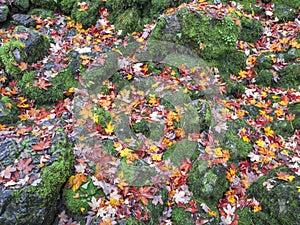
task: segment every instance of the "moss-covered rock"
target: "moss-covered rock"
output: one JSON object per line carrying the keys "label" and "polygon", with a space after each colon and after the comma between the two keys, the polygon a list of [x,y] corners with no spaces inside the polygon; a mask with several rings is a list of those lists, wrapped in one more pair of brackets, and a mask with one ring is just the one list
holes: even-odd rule
{"label": "moss-covered rock", "polygon": [[72,148],[65,139],[60,138],[53,142],[51,159],[47,166],[43,167],[40,172],[35,174],[34,178],[37,181],[35,185],[26,185],[17,189],[12,189],[0,187],[0,193],[2,197],[0,204],[1,208],[0,219],[1,224],[6,225],[14,224],[19,225],[25,224],[48,225],[52,225],[57,212],[57,202],[60,196],[61,189],[69,176],[70,176],[74,161]]}
{"label": "moss-covered rock", "polygon": [[24,44],[20,41],[18,41],[11,39],[10,42],[6,43],[0,47],[0,61],[4,68],[5,68],[6,72],[14,76],[18,75],[21,71],[21,70],[18,66],[20,62],[24,61]]}
{"label": "moss-covered rock", "polygon": [[[161,40],[178,44],[186,47],[198,54],[210,67],[218,67],[224,80],[228,80],[230,73],[236,74],[246,66],[246,57],[244,53],[236,51],[236,44],[238,39],[241,34],[241,29],[230,16],[226,16],[222,19],[208,17],[203,12],[199,11],[191,12],[185,9],[181,9],[172,14],[162,17],[156,24],[156,26],[151,35],[150,39],[157,40]],[[256,39],[258,35],[254,35]],[[247,29],[246,24],[244,29]]]}
{"label": "moss-covered rock", "polygon": [[[93,197],[97,198],[100,196],[104,196],[104,193],[98,188],[94,185],[90,177],[88,177],[86,182],[83,183],[78,190],[74,191],[70,188],[64,188],[63,193],[64,203],[69,211],[75,215],[79,216],[82,215],[86,214],[91,208],[88,202],[91,202],[92,198]],[[79,196],[78,198],[74,198],[74,196]]]}
{"label": "moss-covered rock", "polygon": [[73,8],[76,7],[75,3],[79,1],[75,0],[62,0],[58,3],[60,4],[60,9],[64,14],[69,15],[70,15]]}
{"label": "moss-covered rock", "polygon": [[30,1],[28,0],[14,0],[12,3],[12,11],[13,13],[18,12],[26,12],[30,7]]}
{"label": "moss-covered rock", "polygon": [[[238,211],[239,220],[239,224],[250,225],[248,224],[263,225],[280,224],[284,225],[288,225],[298,223],[295,221],[300,221],[299,207],[300,203],[300,197],[297,186],[300,186],[300,179],[297,175],[292,182],[283,181],[283,180],[276,179],[277,175],[276,173],[283,172],[288,174],[291,176],[296,176],[285,167],[279,167],[279,168],[272,170],[265,175],[259,178],[256,182],[252,183],[248,189],[247,193],[250,198],[255,197],[260,202],[262,209],[260,212],[255,213],[251,212],[247,207],[240,211]],[[264,182],[270,182],[273,186],[269,191],[264,184]],[[273,181],[268,180],[272,179]]]}
{"label": "moss-covered rock", "polygon": [[230,161],[235,162],[245,159],[252,150],[252,144],[243,140],[243,139],[237,136],[238,132],[239,129],[243,128],[247,129],[251,129],[249,125],[247,125],[243,119],[236,119],[238,120],[227,121],[227,124],[228,128],[224,134],[222,138],[222,140],[220,140],[222,148],[229,150],[230,154]]}
{"label": "moss-covered rock", "polygon": [[37,62],[35,61],[40,60],[46,55],[47,55],[50,44],[49,38],[46,36],[37,31],[27,28],[23,26],[17,26],[14,30],[14,34],[18,35],[19,34],[28,34],[28,38],[24,38],[21,36],[19,37],[20,41],[25,44],[24,51],[24,61],[30,63]]}
{"label": "moss-covered rock", "polygon": [[280,135],[284,137],[289,137],[293,135],[295,131],[295,130],[299,130],[300,126],[300,105],[299,103],[296,103],[288,105],[288,114],[293,114],[295,115],[295,119],[291,121],[285,120],[276,120],[271,124],[271,128],[274,130],[274,134],[276,135]]}
{"label": "moss-covered rock", "polygon": [[290,64],[286,67],[283,69],[279,71],[279,81],[277,82],[274,81],[272,87],[279,87],[287,89],[289,89],[297,87],[300,85],[300,64],[296,63],[291,63],[293,64]]}
{"label": "moss-covered rock", "polygon": [[59,6],[58,2],[60,1],[54,0],[42,0],[44,1],[36,0],[31,0],[31,3],[37,8],[42,8],[46,9],[55,10],[59,9]]}
{"label": "moss-covered rock", "polygon": [[278,18],[280,22],[283,22],[292,21],[295,19],[297,11],[300,6],[300,2],[296,0],[285,1],[283,0],[271,0],[271,3],[274,3],[274,16]]}
{"label": "moss-covered rock", "polygon": [[36,15],[41,16],[42,19],[44,19],[48,17],[52,18],[56,17],[54,16],[54,12],[48,9],[36,8],[31,9],[28,13],[30,15]]}
{"label": "moss-covered rock", "polygon": [[62,71],[49,81],[51,85],[44,88],[40,88],[38,84],[35,83],[39,81],[35,77],[37,73],[34,71],[26,72],[18,83],[18,85],[21,89],[21,93],[25,95],[29,99],[35,100],[35,102],[39,104],[50,103],[56,102],[64,98],[64,92],[68,91],[71,87],[77,87],[78,83],[73,74],[70,73],[70,69],[67,68],[62,70]]}
{"label": "moss-covered rock", "polygon": [[1,95],[0,96],[0,124],[12,125],[13,124],[18,120],[18,115],[20,114],[19,110],[14,101],[12,101],[9,97]]}
{"label": "moss-covered rock", "polygon": [[261,22],[257,20],[252,20],[247,18],[243,18],[241,19],[241,23],[242,29],[239,38],[244,41],[252,43],[254,43],[258,40],[259,40],[262,34],[263,27]]}
{"label": "moss-covered rock", "polygon": [[139,0],[106,0],[106,6],[111,13],[109,18],[112,23],[116,25],[116,29],[122,29],[124,35],[131,33],[135,31],[141,31],[146,23],[150,23],[155,19],[169,7],[174,7],[179,5],[185,2],[189,2],[189,0]]}
{"label": "moss-covered rock", "polygon": [[99,14],[99,10],[101,6],[105,6],[104,5],[102,1],[94,0],[88,0],[90,1],[85,1],[86,4],[88,4],[88,8],[85,10],[80,10],[80,2],[76,3],[75,4],[72,9],[71,13],[71,17],[77,22],[81,23],[84,28],[87,28],[91,26],[92,25],[96,24],[97,20],[100,18]]}
{"label": "moss-covered rock", "polygon": [[199,202],[203,202],[209,206],[213,211],[216,211],[216,205],[221,198],[225,192],[229,185],[225,177],[226,175],[226,169],[221,165],[216,165],[211,168],[209,167],[207,162],[203,160],[199,160],[193,164],[191,169],[188,174],[187,183],[189,186],[189,190],[192,191],[194,198]]}
{"label": "moss-covered rock", "polygon": [[9,9],[7,5],[2,5],[1,3],[0,8],[0,23],[5,22],[7,20],[9,12]]}

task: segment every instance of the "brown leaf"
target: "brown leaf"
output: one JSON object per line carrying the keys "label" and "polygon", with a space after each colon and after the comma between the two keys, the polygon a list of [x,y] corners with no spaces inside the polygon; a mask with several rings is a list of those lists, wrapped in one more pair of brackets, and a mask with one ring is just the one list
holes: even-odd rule
{"label": "brown leaf", "polygon": [[26,159],[20,159],[18,163],[17,169],[25,174],[27,174],[31,171],[34,166],[29,164],[32,162],[32,159],[30,158]]}

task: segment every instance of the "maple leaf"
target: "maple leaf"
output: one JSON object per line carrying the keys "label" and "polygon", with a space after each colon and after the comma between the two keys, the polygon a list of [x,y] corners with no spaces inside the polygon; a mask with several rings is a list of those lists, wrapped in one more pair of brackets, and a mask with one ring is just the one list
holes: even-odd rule
{"label": "maple leaf", "polygon": [[39,88],[44,90],[48,90],[47,87],[53,85],[47,81],[42,79],[38,79],[38,81],[34,81],[34,82],[33,86],[37,86]]}
{"label": "maple leaf", "polygon": [[82,173],[78,174],[74,175],[76,176],[71,176],[69,179],[67,183],[67,188],[71,188],[72,186],[72,189],[74,192],[78,190],[84,181],[85,183],[86,181],[86,176]]}
{"label": "maple leaf", "polygon": [[41,151],[45,149],[50,147],[50,139],[46,141],[44,141],[40,140],[36,145],[33,145],[31,146],[33,150],[37,151]]}
{"label": "maple leaf", "polygon": [[7,179],[10,179],[11,178],[11,174],[16,171],[16,168],[11,166],[10,164],[5,170],[1,171],[1,177],[3,177]]}
{"label": "maple leaf", "polygon": [[124,148],[124,149],[120,151],[120,156],[123,157],[127,157],[130,153],[131,155],[132,150],[128,148]]}
{"label": "maple leaf", "polygon": [[79,114],[85,119],[92,118],[93,115],[92,110],[92,106],[90,105],[86,105],[84,106],[83,106]]}
{"label": "maple leaf", "polygon": [[17,169],[25,174],[27,174],[31,171],[34,166],[29,164],[32,162],[32,159],[30,158],[27,159],[20,159],[18,162],[18,164]]}
{"label": "maple leaf", "polygon": [[110,123],[106,123],[106,124],[105,132],[108,134],[109,134],[113,133],[114,127],[112,124],[112,121],[108,122]]}
{"label": "maple leaf", "polygon": [[21,70],[22,71],[26,70],[28,66],[29,65],[25,62],[21,62],[19,66],[18,66]]}
{"label": "maple leaf", "polygon": [[284,172],[278,172],[280,173],[275,173],[277,174],[277,178],[281,180],[287,181],[288,182],[292,182],[294,180],[295,176],[289,174]]}

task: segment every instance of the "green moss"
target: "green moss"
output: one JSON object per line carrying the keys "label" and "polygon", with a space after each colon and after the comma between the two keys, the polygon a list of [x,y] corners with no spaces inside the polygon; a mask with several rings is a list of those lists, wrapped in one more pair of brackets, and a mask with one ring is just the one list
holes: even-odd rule
{"label": "green moss", "polygon": [[50,10],[39,8],[36,8],[32,9],[27,13],[31,15],[36,15],[41,16],[42,20],[43,19],[49,18],[47,17],[53,18],[55,17],[54,12]]}
{"label": "green moss", "polygon": [[239,98],[245,91],[245,87],[246,83],[245,81],[240,82],[234,81],[228,80],[230,81],[226,81],[226,94],[227,96],[231,96],[235,98]]}
{"label": "green moss", "polygon": [[281,87],[285,89],[289,89],[297,87],[300,85],[300,64],[299,64],[293,63],[295,64],[290,64],[279,72],[279,81],[277,82],[274,81],[272,87]]}
{"label": "green moss", "polygon": [[147,210],[148,212],[149,210],[149,219],[146,224],[155,225],[159,224],[159,218],[163,216],[163,212],[165,207],[166,207],[168,197],[168,193],[165,189],[161,189],[159,193],[160,197],[161,196],[163,204],[158,203],[157,205],[154,205],[151,200],[150,202],[149,200],[148,205],[145,206]]}
{"label": "green moss", "polygon": [[44,1],[36,0],[31,0],[31,3],[38,8],[41,8],[53,10],[57,10],[59,8],[58,1],[56,0],[42,0]]}
{"label": "green moss", "polygon": [[255,78],[256,82],[260,87],[264,86],[275,87],[280,87],[285,89],[289,89],[297,87],[300,85],[300,65],[296,63],[291,63],[286,67],[279,71],[278,74],[279,79],[275,82],[273,74],[269,69],[262,69],[272,65],[270,61],[272,59],[267,59],[267,61],[258,58],[258,62],[264,61],[263,63],[259,63],[257,67],[255,67],[256,71],[260,71],[258,74]]}
{"label": "green moss", "polygon": [[130,217],[126,219],[119,220],[118,223],[120,225],[145,225],[146,223],[138,221],[138,220],[131,216],[132,217]]}
{"label": "green moss", "polygon": [[148,124],[147,120],[143,119],[142,120],[133,124],[132,127],[135,133],[141,133],[146,137],[148,138],[150,136],[150,132],[151,132],[149,127]]}
{"label": "green moss", "polygon": [[23,26],[17,26],[14,30],[14,34],[27,33],[30,35],[26,38],[24,38],[20,37],[20,39],[25,45],[24,51],[24,55],[23,57],[25,62],[32,63],[42,59],[44,56],[48,54],[48,50],[50,46],[49,37],[44,35],[41,33],[37,31],[27,28]]}
{"label": "green moss", "polygon": [[270,70],[266,69],[265,70],[261,70],[257,76],[255,78],[256,83],[255,81],[255,83],[260,87],[269,87],[273,84],[274,80],[274,76],[272,72]]}
{"label": "green moss", "polygon": [[[263,225],[279,224],[286,225],[294,224],[296,221],[300,221],[299,207],[300,201],[299,193],[297,188],[300,184],[300,179],[297,175],[292,182],[283,181],[275,178],[277,177],[276,173],[281,172],[287,173],[292,176],[296,176],[285,167],[280,167],[270,171],[265,175],[259,178],[256,182],[252,183],[248,189],[247,193],[249,196],[249,198],[255,197],[261,203],[262,211],[255,213],[251,213],[248,208],[244,208],[242,211],[238,211],[239,219],[240,217],[241,224],[248,224]],[[275,186],[269,190],[262,184],[270,179],[276,180],[272,184]]]}
{"label": "green moss", "polygon": [[[63,191],[63,195],[65,200],[64,202],[68,210],[75,214],[76,215],[86,214],[91,208],[87,202],[91,202],[92,198],[93,197],[97,198],[100,196],[105,196],[103,192],[98,188],[94,185],[90,177],[88,177],[86,182],[83,183],[77,191],[73,191],[72,188],[65,188]],[[75,194],[79,194],[79,198],[74,198]],[[85,209],[82,213],[81,208]]]}
{"label": "green moss", "polygon": [[191,169],[188,174],[187,183],[189,186],[189,190],[193,192],[193,195],[198,202],[203,202],[207,204],[213,211],[216,211],[216,205],[223,195],[227,189],[229,185],[225,177],[226,175],[226,169],[221,165],[214,166],[211,168],[209,167],[207,162],[203,160],[199,160],[193,164]]}
{"label": "green moss", "polygon": [[295,19],[297,11],[300,6],[300,2],[297,0],[292,0],[288,1],[282,0],[271,0],[272,4],[273,2],[275,6],[273,12],[274,12],[274,16],[278,18],[280,22],[283,22],[292,21]]}
{"label": "green moss", "polygon": [[18,115],[20,114],[19,110],[16,105],[10,98],[6,96],[0,95],[0,124],[12,125],[13,124],[18,120]]}
{"label": "green moss", "polygon": [[93,111],[94,115],[97,115],[98,117],[98,122],[95,123],[98,124],[103,128],[105,128],[107,123],[112,120],[112,116],[111,115],[108,111],[101,107],[97,105],[95,107],[94,105]]}
{"label": "green moss", "polygon": [[86,3],[89,4],[89,8],[87,10],[81,11],[77,10],[81,7],[79,5],[75,4],[71,12],[71,17],[76,20],[74,21],[81,23],[85,29],[95,24],[99,18],[99,10],[102,5],[103,7],[103,5],[102,1],[92,0],[89,1],[87,0]]}
{"label": "green moss", "polygon": [[143,27],[141,23],[140,16],[137,11],[136,11],[133,9],[128,9],[122,13],[119,17],[119,20],[115,21],[114,25],[115,25],[116,30],[122,30],[122,34],[125,35],[129,34],[130,33],[134,30],[136,31],[140,31],[144,28]]}
{"label": "green moss", "polygon": [[193,218],[191,213],[190,212],[186,212],[184,208],[179,207],[175,206],[172,210],[172,220],[174,225],[184,225],[182,224],[189,225],[194,225],[195,223],[194,219]]}
{"label": "green moss", "polygon": [[78,1],[76,0],[62,0],[58,3],[60,4],[60,9],[64,14],[69,15],[70,15],[73,8],[77,6],[74,4]]}
{"label": "green moss", "polygon": [[67,180],[70,176],[71,172],[74,162],[73,149],[65,140],[60,142],[56,145],[54,149],[59,149],[62,154],[58,161],[53,162],[50,166],[43,168],[41,172],[41,181],[36,187],[32,186],[29,188],[29,192],[33,192],[37,194],[41,198],[45,198],[54,199],[58,196],[61,189],[63,185]]}
{"label": "green moss", "polygon": [[239,38],[244,41],[252,43],[254,43],[258,40],[259,40],[262,34],[263,27],[261,22],[256,20],[252,20],[247,18],[243,18],[241,19],[241,23],[242,29]]}
{"label": "green moss", "polygon": [[73,87],[77,87],[78,83],[73,76],[74,75],[69,72],[69,69],[64,69],[55,77],[50,79],[51,86],[46,87],[47,89],[48,90],[41,89],[37,86],[32,85],[38,81],[35,77],[36,72],[34,71],[28,72],[23,75],[22,79],[18,82],[18,86],[20,87],[21,91],[22,95],[23,94],[28,98],[34,100],[39,104],[50,103],[56,102],[64,98],[64,94],[63,93],[69,90],[69,88]]}
{"label": "green moss", "polygon": [[[3,64],[5,69],[7,73],[11,74],[11,75],[16,77],[17,75],[21,73],[21,69],[18,66],[19,63],[23,61],[24,61],[24,53],[23,55],[24,50],[24,46],[22,42],[20,41],[15,40],[11,39],[8,43],[6,43],[0,47],[0,58],[1,64]],[[19,59],[14,56],[20,56],[20,58]]]}
{"label": "green moss", "polygon": [[289,104],[288,106],[288,110],[287,114],[293,114],[295,115],[295,119],[291,121],[285,120],[275,120],[271,125],[271,127],[274,131],[275,135],[280,135],[284,137],[289,137],[293,135],[295,131],[300,129],[300,103],[296,103],[292,104]]}
{"label": "green moss", "polygon": [[288,107],[288,113],[290,114],[294,114],[295,116],[295,118],[292,122],[291,120],[292,125],[292,129],[295,130],[300,130],[300,103],[293,103],[295,104],[290,104]]}

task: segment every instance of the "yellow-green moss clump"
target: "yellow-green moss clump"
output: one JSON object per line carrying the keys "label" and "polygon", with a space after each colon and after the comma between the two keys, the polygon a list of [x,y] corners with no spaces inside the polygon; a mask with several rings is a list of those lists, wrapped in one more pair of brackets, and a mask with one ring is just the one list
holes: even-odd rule
{"label": "yellow-green moss clump", "polygon": [[[207,162],[203,160],[199,160],[193,164],[191,169],[188,174],[187,182],[189,189],[193,193],[193,197],[197,202],[204,203],[210,207],[212,211],[217,211],[216,205],[218,204],[219,199],[221,199],[223,195],[229,186],[228,182],[225,177],[226,177],[226,169],[221,165],[216,165],[211,168],[209,167]],[[215,219],[218,220],[218,218]]]}
{"label": "yellow-green moss clump", "polygon": [[0,97],[0,124],[5,124],[10,125],[15,123],[18,119],[18,115],[20,114],[19,110],[14,102],[8,97],[1,94]]}
{"label": "yellow-green moss clump", "polygon": [[21,93],[25,95],[29,99],[35,100],[35,102],[39,104],[50,103],[56,102],[64,98],[64,92],[68,91],[71,87],[77,87],[78,83],[74,77],[72,73],[71,75],[69,68],[63,69],[60,73],[53,78],[50,79],[51,86],[44,87],[47,89],[40,88],[36,82],[39,80],[35,77],[37,73],[34,71],[26,72],[18,83],[18,85],[21,89]]}
{"label": "yellow-green moss clump", "polygon": [[[15,40],[11,39],[8,43],[6,43],[0,47],[0,62],[4,67],[7,73],[14,75],[20,74],[21,70],[18,66],[19,63],[23,61],[24,61],[24,53],[23,55],[25,45],[20,41]],[[20,56],[19,58],[17,57]]]}

